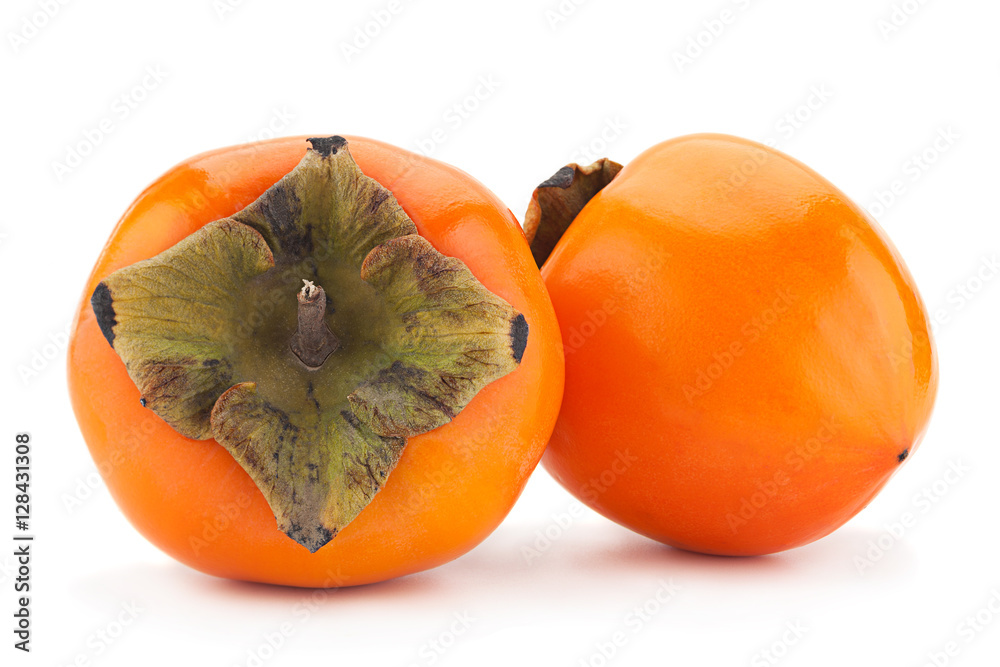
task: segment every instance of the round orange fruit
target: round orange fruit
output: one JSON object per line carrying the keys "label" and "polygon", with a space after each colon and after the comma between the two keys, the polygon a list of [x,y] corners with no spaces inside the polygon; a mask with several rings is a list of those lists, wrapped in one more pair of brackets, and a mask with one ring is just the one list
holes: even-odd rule
{"label": "round orange fruit", "polygon": [[70,397],[86,443],[114,499],[133,525],[160,549],[193,568],[216,576],[293,586],[332,587],[375,582],[441,565],[473,548],[503,520],[540,458],[558,411],[564,375],[558,328],[547,294],[513,214],[480,182],[450,166],[371,139],[294,137],[212,151],[189,159],[154,181],[127,210],[97,261],[78,309],[68,354]]}
{"label": "round orange fruit", "polygon": [[866,213],[815,171],[775,149],[736,137],[704,134],[675,139],[652,147],[623,168],[609,161],[564,168],[537,189],[524,224],[560,322],[566,356],[566,387],[561,411],[543,462],[548,471],[580,500],[610,519],[654,539],[686,550],[725,555],[767,554],[803,545],[829,534],[865,507],[915,450],[928,423],[937,385],[937,366],[926,313],[911,275],[886,235]]}

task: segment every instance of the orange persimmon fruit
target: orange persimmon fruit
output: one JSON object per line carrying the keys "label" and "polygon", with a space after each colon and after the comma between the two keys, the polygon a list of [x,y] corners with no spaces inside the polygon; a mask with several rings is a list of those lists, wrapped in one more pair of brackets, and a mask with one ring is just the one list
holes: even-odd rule
{"label": "orange persimmon fruit", "polygon": [[540,458],[557,416],[563,388],[563,357],[555,315],[516,218],[483,184],[451,166],[368,138],[294,137],[210,151],[179,164],[150,185],[122,216],[90,276],[73,327],[68,362],[70,397],[86,443],[116,503],[137,530],[167,554],[199,571],[222,577],[295,586],[326,587],[365,584],[428,569],[460,556],[484,539],[506,516]]}
{"label": "orange persimmon fruit", "polygon": [[937,386],[937,367],[927,314],[904,262],[877,224],[839,190],[804,164],[769,147],[736,137],[703,133],[671,140],[648,149],[624,168],[605,159],[587,167],[567,166],[535,190],[524,224],[560,323],[566,358],[566,385],[562,408],[542,464],[569,491],[599,513],[643,535],[682,549],[720,555],[765,555],[803,545],[829,534],[865,507],[915,450],[928,424]]}

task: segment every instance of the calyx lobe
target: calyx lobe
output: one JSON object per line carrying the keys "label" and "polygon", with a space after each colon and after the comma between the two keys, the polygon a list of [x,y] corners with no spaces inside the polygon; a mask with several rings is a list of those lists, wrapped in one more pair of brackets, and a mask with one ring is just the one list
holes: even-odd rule
{"label": "calyx lobe", "polygon": [[538,268],[543,265],[559,240],[586,204],[617,176],[623,166],[606,158],[585,166],[572,163],[560,169],[552,176],[537,186],[532,195],[524,220],[523,228]]}

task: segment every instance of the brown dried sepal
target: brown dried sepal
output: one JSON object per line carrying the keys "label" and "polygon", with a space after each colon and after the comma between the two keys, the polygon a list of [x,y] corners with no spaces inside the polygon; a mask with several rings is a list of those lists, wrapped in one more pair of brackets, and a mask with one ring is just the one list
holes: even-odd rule
{"label": "brown dried sepal", "polygon": [[623,167],[605,157],[587,166],[582,166],[572,163],[560,169],[551,177],[539,185],[534,191],[524,218],[523,228],[538,267],[542,266],[560,239],[583,208],[594,196],[614,179]]}

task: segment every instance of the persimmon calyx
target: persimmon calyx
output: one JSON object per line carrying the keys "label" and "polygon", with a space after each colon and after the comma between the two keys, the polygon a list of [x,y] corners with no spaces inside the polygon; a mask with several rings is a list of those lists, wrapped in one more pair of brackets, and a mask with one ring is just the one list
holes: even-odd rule
{"label": "persimmon calyx", "polygon": [[603,158],[587,166],[572,163],[558,170],[554,175],[543,182],[534,190],[525,215],[523,228],[538,268],[542,267],[557,243],[586,204],[617,176],[623,167],[607,158]]}
{"label": "persimmon calyx", "polygon": [[140,391],[144,403],[184,437],[217,440],[248,473],[273,509],[279,529],[314,553],[361,512],[382,487],[410,438],[450,422],[483,387],[516,369],[529,339],[525,316],[482,285],[460,259],[443,256],[416,229],[391,192],[360,172],[341,136],[309,140],[312,145],[298,166],[242,211],[207,225],[155,257],[115,271],[98,285],[91,300],[97,323]]}

